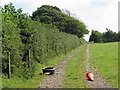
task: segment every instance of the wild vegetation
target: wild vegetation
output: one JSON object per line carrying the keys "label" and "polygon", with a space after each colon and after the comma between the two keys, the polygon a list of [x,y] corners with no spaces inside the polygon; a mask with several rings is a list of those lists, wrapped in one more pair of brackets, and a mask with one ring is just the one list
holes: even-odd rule
{"label": "wild vegetation", "polygon": [[[8,3],[10,4],[4,6],[4,8],[2,8],[2,49],[3,47],[2,54],[2,65],[3,77],[5,78],[18,77],[28,79],[34,76],[36,64],[38,63],[43,64],[47,64],[50,58],[51,60],[52,58],[60,55],[65,54],[73,49],[74,49],[79,46],[84,42],[84,39],[82,37],[83,35],[79,38],[75,35],[68,34],[64,32],[63,32],[57,27],[52,24],[47,23],[45,24],[38,21],[33,21],[29,15],[24,13],[23,13],[22,9],[15,9],[15,8],[12,3]],[[69,17],[68,18],[76,21],[79,23],[78,21],[73,18]],[[62,12],[60,12],[54,11],[61,15],[62,15]],[[61,18],[61,17],[60,17],[56,17],[57,20]],[[39,12],[39,13],[44,14],[43,12]],[[85,26],[82,22],[82,24],[85,28]],[[56,7],[55,8],[59,10],[58,11],[60,10]],[[66,17],[62,17],[63,18],[65,19],[67,16]],[[46,14],[49,15],[50,15],[50,13]],[[43,7],[44,6],[40,7],[43,8]],[[55,10],[53,9],[52,9],[53,11]],[[63,25],[67,26],[64,24],[63,24]],[[78,26],[81,27],[83,27],[82,26]],[[69,27],[68,30],[70,30]],[[47,21],[49,20],[44,20]]]}
{"label": "wild vegetation", "polygon": [[61,63],[61,60],[67,56],[71,55],[77,48],[76,49],[71,51],[66,54],[63,54],[59,56],[57,56],[51,59],[50,58],[46,64],[35,63],[37,64],[35,64],[35,68],[34,71],[35,69],[34,76],[32,78],[26,79],[23,77],[24,78],[20,78],[16,76],[15,76],[9,79],[6,79],[4,76],[2,79],[2,88],[38,88],[39,87],[39,83],[43,81],[44,78],[46,78],[46,75],[43,75],[42,72],[42,68],[50,66],[55,67],[57,63],[58,64],[60,61]]}

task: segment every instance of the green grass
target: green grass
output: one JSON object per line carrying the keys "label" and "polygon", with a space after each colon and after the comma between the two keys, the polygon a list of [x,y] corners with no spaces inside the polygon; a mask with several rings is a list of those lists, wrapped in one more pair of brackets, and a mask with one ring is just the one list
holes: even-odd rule
{"label": "green grass", "polygon": [[23,78],[13,77],[15,78],[8,79],[2,78],[2,88],[38,88],[39,83],[46,77],[48,76],[44,75],[40,75],[41,72],[42,74],[42,68],[48,66],[56,66],[57,64],[58,63],[64,58],[69,55],[73,53],[77,48],[76,49],[71,51],[66,54],[61,55],[53,58],[53,59],[48,60],[48,63],[46,65],[42,64],[36,64],[36,68],[35,75],[33,78],[27,80]]}
{"label": "green grass", "polygon": [[67,63],[65,67],[65,71],[64,82],[64,88],[83,88],[88,87],[87,84],[87,80],[85,79],[85,75],[86,69],[85,68],[86,54],[86,45],[85,45],[81,47],[79,52],[71,58],[72,59],[67,60]]}
{"label": "green grass", "polygon": [[[118,43],[104,43],[102,44],[91,44],[90,47],[90,58],[92,66],[95,66],[97,69],[97,73],[98,73],[104,77],[107,81],[108,82],[112,82],[112,87],[118,88]],[[86,45],[85,45],[81,47],[79,52],[74,56],[71,59],[67,60],[67,62],[65,68],[64,84],[64,88],[84,88],[88,87],[87,84],[87,80],[85,78],[86,68],[85,70],[86,53]],[[76,50],[73,50],[71,51],[65,55],[58,56],[52,59],[50,59],[46,65],[42,64],[36,64],[36,68],[35,75],[33,78],[27,80],[22,78],[15,77],[10,79],[7,79],[3,78],[2,81],[2,87],[5,88],[37,88],[39,84],[46,76],[45,75],[41,75],[39,74],[43,72],[40,70],[44,67],[49,66],[56,66],[56,64],[60,62],[64,57],[68,56],[74,52]]]}
{"label": "green grass", "polygon": [[44,75],[38,75],[41,73],[40,69],[45,66],[41,64],[37,64],[36,67],[35,76],[34,77],[27,80],[23,78],[15,77],[14,77],[10,79],[4,79],[3,77],[2,82],[2,88],[33,88],[37,87],[38,84],[41,80],[42,82],[42,79],[46,76]]}
{"label": "green grass", "polygon": [[117,88],[118,88],[118,44],[117,42],[115,43],[110,43],[94,44],[90,45],[90,55],[92,66],[98,67],[97,68],[97,72],[103,76],[107,81],[108,82],[112,82],[112,87]]}

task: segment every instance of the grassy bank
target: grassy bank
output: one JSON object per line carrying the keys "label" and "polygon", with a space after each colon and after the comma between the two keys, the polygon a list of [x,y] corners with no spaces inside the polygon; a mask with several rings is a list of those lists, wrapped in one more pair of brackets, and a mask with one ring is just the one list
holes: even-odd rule
{"label": "grassy bank", "polygon": [[65,67],[65,71],[64,82],[64,88],[85,88],[87,83],[85,82],[87,82],[85,78],[85,71],[86,73],[85,66],[86,52],[86,45],[85,45],[81,47],[79,52],[74,56],[70,59],[66,61],[68,62],[67,63]]}
{"label": "grassy bank", "polygon": [[118,86],[118,44],[117,42],[115,43],[110,43],[96,44],[92,44],[90,47],[90,55],[92,66],[95,66],[97,68],[97,72],[102,75],[106,80],[107,78],[107,82],[112,82],[112,87],[113,87],[117,88]]}
{"label": "grassy bank", "polygon": [[55,57],[55,58],[48,60],[48,63],[44,64],[36,64],[36,66],[35,73],[33,78],[27,80],[23,78],[14,77],[14,78],[9,79],[5,79],[5,77],[2,78],[2,88],[37,88],[39,83],[43,80],[43,78],[47,77],[44,75],[42,75],[42,68],[48,66],[54,66],[58,64],[56,63],[58,63],[64,58],[69,55],[73,53],[77,48],[76,49],[69,52],[69,53],[58,56]]}

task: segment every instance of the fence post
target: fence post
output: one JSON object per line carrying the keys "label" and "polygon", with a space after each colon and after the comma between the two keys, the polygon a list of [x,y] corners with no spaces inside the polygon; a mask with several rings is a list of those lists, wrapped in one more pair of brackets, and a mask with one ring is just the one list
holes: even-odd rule
{"label": "fence post", "polygon": [[28,51],[28,68],[30,68],[30,48]]}
{"label": "fence post", "polygon": [[11,70],[10,57],[10,52],[8,52],[8,76],[9,80],[11,76]]}

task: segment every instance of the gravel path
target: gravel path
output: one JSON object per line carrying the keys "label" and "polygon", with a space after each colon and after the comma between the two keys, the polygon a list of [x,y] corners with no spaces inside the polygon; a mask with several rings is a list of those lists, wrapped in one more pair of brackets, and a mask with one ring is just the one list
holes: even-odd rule
{"label": "gravel path", "polygon": [[[62,88],[63,86],[64,72],[64,67],[66,63],[66,59],[67,60],[69,59],[76,54],[79,50],[80,49],[77,50],[72,54],[71,55],[66,57],[62,60],[61,61],[57,66],[56,64],[55,70],[55,74],[51,75],[50,75],[46,78],[42,80],[44,81],[39,84],[39,87],[44,88]],[[107,82],[106,81],[105,79],[100,76],[100,75],[96,73],[96,68],[91,66],[90,67],[90,63],[89,58],[90,58],[89,55],[89,49],[90,45],[87,46],[86,57],[87,55],[86,60],[86,65],[85,63],[86,67],[86,73],[89,72],[93,72],[94,74],[94,81],[89,81],[87,82],[90,88],[113,88],[109,86],[111,85],[111,84]]]}
{"label": "gravel path", "polygon": [[42,82],[38,85],[42,88],[62,88],[63,84],[64,74],[64,67],[66,63],[66,60],[70,59],[70,58],[76,54],[79,50],[80,49],[77,50],[72,54],[71,55],[66,57],[57,65],[56,64],[55,70],[55,74],[51,75],[50,75],[46,78],[42,81],[44,82]]}
{"label": "gravel path", "polygon": [[93,72],[94,74],[94,81],[88,81],[88,85],[92,88],[111,88],[110,85],[110,83],[106,82],[106,80],[100,76],[100,75],[96,73],[96,68],[91,66],[90,65],[89,57],[90,59],[89,54],[89,49],[90,45],[88,45],[87,48],[86,55],[87,53],[86,57],[87,55],[86,64],[86,70],[87,72],[85,73],[89,72]]}

